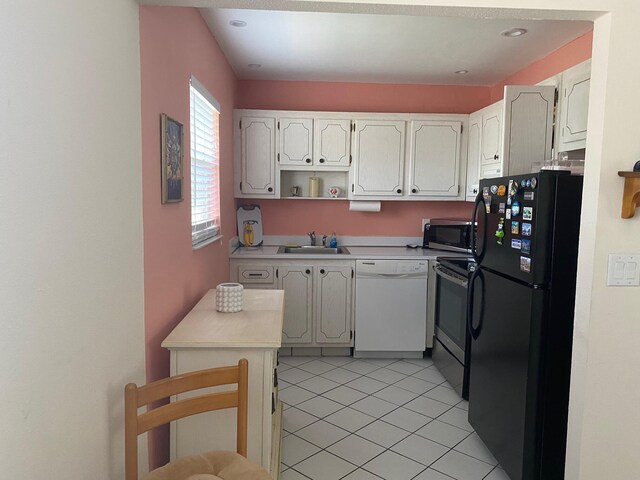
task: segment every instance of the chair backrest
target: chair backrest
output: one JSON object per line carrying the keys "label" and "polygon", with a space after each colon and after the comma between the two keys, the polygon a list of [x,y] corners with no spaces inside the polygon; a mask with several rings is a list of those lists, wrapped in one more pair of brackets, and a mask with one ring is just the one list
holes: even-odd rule
{"label": "chair backrest", "polygon": [[[178,419],[209,411],[237,407],[237,452],[246,457],[247,453],[247,412],[248,390],[248,361],[242,358],[236,366],[207,369],[184,374],[157,381],[140,387],[132,383],[125,386],[125,480],[137,480],[138,465],[137,436],[156,427]],[[231,384],[238,384],[237,390],[206,394],[176,401],[138,414],[138,408],[174,395],[205,388]]]}

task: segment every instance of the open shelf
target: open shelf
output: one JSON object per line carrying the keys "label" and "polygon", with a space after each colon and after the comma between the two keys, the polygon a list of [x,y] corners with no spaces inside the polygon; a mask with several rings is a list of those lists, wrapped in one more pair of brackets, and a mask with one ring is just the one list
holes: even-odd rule
{"label": "open shelf", "polygon": [[[287,199],[331,200],[347,200],[348,171],[342,171],[280,170],[280,176],[281,180],[280,187],[281,199]],[[319,185],[319,197],[309,197],[309,179],[311,176],[320,178]],[[338,187],[340,190],[340,196],[336,198],[331,198],[328,193],[328,187]],[[295,197],[291,194],[291,189],[294,185],[299,187],[300,191],[299,196]]]}

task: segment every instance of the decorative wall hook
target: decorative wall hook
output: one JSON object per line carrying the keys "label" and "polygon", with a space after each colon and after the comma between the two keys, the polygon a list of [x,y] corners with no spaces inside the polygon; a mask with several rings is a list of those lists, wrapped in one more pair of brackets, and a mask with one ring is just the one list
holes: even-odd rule
{"label": "decorative wall hook", "polygon": [[[626,172],[628,171],[619,171],[618,175],[624,178],[625,182],[623,196],[621,218],[630,218],[634,217],[636,208],[640,207],[640,171]],[[640,168],[640,162],[637,162],[634,168]]]}

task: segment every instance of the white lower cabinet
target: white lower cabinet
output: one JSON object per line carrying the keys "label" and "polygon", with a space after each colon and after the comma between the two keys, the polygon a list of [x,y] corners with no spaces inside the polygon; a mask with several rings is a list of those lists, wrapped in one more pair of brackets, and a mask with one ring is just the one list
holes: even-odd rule
{"label": "white lower cabinet", "polygon": [[351,315],[353,271],[353,267],[321,266],[315,268],[314,280],[316,285],[315,292],[315,323],[316,343],[346,344],[351,342]]}
{"label": "white lower cabinet", "polygon": [[[230,263],[230,280],[243,284],[245,288],[276,289],[285,290],[285,299],[282,344],[293,347],[353,347],[353,321],[354,262],[342,260],[329,261],[313,260],[306,262],[279,260],[244,260],[232,259]],[[267,280],[270,272],[274,272],[274,278]]]}
{"label": "white lower cabinet", "polygon": [[294,265],[283,267],[276,267],[277,288],[285,291],[285,303],[283,329],[283,344],[312,344],[313,294],[312,267],[307,265]]}

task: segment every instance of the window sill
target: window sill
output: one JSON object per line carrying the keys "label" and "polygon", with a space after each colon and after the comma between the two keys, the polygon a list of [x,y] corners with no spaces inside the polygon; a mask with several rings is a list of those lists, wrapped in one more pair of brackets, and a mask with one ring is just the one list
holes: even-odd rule
{"label": "window sill", "polygon": [[198,250],[215,242],[222,239],[224,235],[216,235],[216,236],[209,238],[198,243],[194,245],[192,245],[192,250]]}

